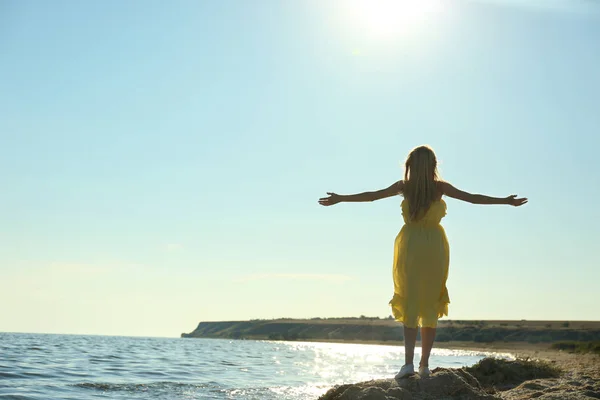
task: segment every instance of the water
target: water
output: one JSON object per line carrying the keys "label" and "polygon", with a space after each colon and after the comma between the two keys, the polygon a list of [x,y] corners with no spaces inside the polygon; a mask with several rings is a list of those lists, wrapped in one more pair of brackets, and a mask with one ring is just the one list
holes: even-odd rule
{"label": "water", "polygon": [[[380,378],[392,377],[403,363],[403,350],[401,346],[385,346],[325,343],[205,339],[154,338],[0,333],[0,399],[228,399],[293,400],[316,399],[334,385]],[[433,349],[430,366],[460,367],[473,364],[487,354],[456,350]]]}

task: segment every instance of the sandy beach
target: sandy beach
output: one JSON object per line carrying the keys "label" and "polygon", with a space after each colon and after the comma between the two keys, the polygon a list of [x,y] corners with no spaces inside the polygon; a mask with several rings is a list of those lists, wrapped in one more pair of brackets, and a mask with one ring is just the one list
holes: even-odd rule
{"label": "sandy beach", "polygon": [[566,399],[593,398],[600,399],[600,355],[592,354],[579,354],[549,349],[547,344],[540,344],[516,343],[512,344],[504,343],[494,343],[483,346],[470,346],[463,343],[452,343],[449,348],[466,348],[512,354],[517,357],[544,360],[556,365],[563,372],[559,378],[553,378],[539,379],[525,382],[514,389],[499,393],[502,399],[528,399],[532,398],[549,399]]}

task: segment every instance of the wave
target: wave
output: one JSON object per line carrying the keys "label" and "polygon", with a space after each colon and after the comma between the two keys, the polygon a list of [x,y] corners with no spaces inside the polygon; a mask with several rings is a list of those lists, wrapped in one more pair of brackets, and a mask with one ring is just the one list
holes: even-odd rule
{"label": "wave", "polygon": [[4,372],[0,371],[0,378],[7,379],[20,379],[43,378],[51,378],[56,377],[50,374],[39,373],[35,372],[30,372],[28,371],[19,373],[11,372]]}
{"label": "wave", "polygon": [[159,381],[161,382],[141,383],[121,383],[99,382],[85,382],[73,384],[69,386],[104,391],[132,391],[166,389],[223,389],[223,387],[216,382],[200,383],[199,384],[193,383],[187,383],[172,381]]}

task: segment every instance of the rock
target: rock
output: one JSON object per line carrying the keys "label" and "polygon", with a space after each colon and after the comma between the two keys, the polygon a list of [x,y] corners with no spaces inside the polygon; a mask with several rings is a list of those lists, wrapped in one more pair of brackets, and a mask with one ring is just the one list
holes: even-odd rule
{"label": "rock", "polygon": [[414,400],[408,391],[399,387],[394,379],[387,379],[385,380],[375,380],[354,384],[342,385],[329,390],[321,399],[336,400],[395,400],[399,399],[404,400]]}
{"label": "rock", "polygon": [[370,387],[362,390],[356,398],[356,400],[388,400],[388,396],[386,396],[386,390],[378,387]]}
{"label": "rock", "polygon": [[414,394],[419,395],[423,398],[442,399],[478,399],[492,399],[497,398],[484,392],[476,379],[467,372],[462,370],[438,368],[429,378],[424,379],[414,376],[408,379],[403,379],[398,382],[399,386]]}
{"label": "rock", "polygon": [[387,393],[388,397],[392,396],[392,399],[411,400],[413,400],[413,397],[411,393],[405,389],[404,389],[400,387],[393,387],[389,389],[388,389]]}
{"label": "rock", "polygon": [[397,381],[393,379],[369,381],[351,385],[343,385],[330,390],[324,395],[319,400],[427,400],[431,399],[442,400],[478,400],[497,399],[499,398],[485,393],[475,378],[463,370],[439,368],[434,370],[430,378],[420,378],[417,374]]}
{"label": "rock", "polygon": [[539,390],[546,389],[546,386],[541,384],[539,381],[529,381],[520,385],[518,388],[520,388],[532,390]]}
{"label": "rock", "polygon": [[596,398],[600,398],[600,393],[596,393],[592,390],[586,390],[587,387],[580,382],[567,377],[563,378],[538,379],[525,382],[513,389],[499,393],[501,397],[506,400],[522,400],[527,399],[550,400],[593,400],[594,394],[598,394]]}
{"label": "rock", "polygon": [[562,359],[561,364],[555,366],[543,360],[519,359],[513,361],[484,359],[476,365],[459,369],[438,368],[433,370],[431,377],[423,379],[415,375],[396,381],[392,379],[375,380],[354,384],[343,385],[330,390],[319,400],[476,400],[500,399],[507,400],[587,400],[600,399],[600,357],[593,355],[573,355]]}

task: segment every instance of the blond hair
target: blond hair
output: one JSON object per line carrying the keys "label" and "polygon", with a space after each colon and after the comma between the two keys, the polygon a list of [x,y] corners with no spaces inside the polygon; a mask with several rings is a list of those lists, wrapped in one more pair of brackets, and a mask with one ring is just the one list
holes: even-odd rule
{"label": "blond hair", "polygon": [[425,145],[414,148],[409,154],[405,163],[404,186],[403,195],[408,202],[411,220],[418,220],[429,208],[432,202],[440,197],[440,190],[438,185],[439,179],[437,168],[437,162],[435,154],[431,147]]}

